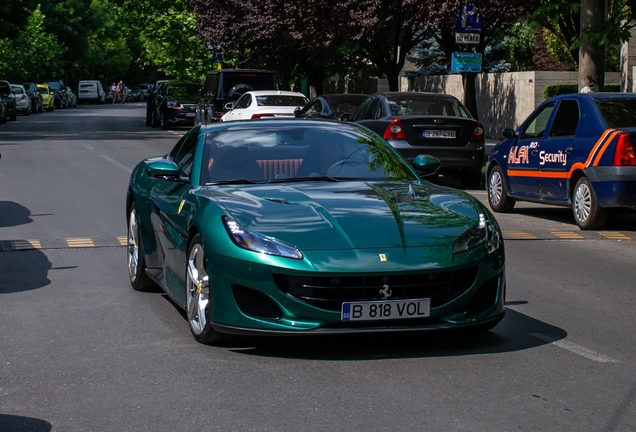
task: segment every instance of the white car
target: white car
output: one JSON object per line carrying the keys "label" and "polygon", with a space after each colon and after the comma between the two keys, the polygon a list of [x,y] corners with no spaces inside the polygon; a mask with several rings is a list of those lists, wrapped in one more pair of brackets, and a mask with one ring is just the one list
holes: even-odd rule
{"label": "white car", "polygon": [[245,93],[234,103],[230,102],[225,105],[225,108],[230,110],[221,117],[221,122],[231,121],[268,118],[295,118],[294,110],[298,107],[304,106],[308,100],[302,93],[288,91],[264,90],[262,91],[249,91]]}
{"label": "white car", "polygon": [[14,98],[16,102],[16,111],[25,115],[30,115],[32,112],[32,103],[30,98],[27,93],[26,89],[21,85],[15,84],[11,84],[11,88],[14,94]]}

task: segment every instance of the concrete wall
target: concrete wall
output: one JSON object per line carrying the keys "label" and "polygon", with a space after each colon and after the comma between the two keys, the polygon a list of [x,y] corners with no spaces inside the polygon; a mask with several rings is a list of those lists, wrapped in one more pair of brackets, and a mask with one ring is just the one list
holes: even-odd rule
{"label": "concrete wall", "polygon": [[[479,119],[484,125],[487,137],[493,139],[500,139],[502,129],[507,128],[517,128],[544,99],[543,94],[547,86],[557,84],[578,84],[578,72],[529,71],[529,72],[495,73],[489,74],[483,73],[477,75],[476,80],[477,106]],[[457,74],[448,75],[408,78],[404,78],[400,88],[404,91],[416,91],[452,94],[462,101],[464,96],[461,76]],[[606,73],[606,83],[620,83],[620,73],[616,72]]]}

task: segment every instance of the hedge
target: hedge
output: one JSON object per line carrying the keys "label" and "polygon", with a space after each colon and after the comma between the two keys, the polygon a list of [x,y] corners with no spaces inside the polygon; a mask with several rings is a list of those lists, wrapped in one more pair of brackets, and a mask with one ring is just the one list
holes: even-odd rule
{"label": "hedge", "polygon": [[[551,85],[546,87],[544,91],[544,98],[547,99],[556,95],[576,93],[578,92],[578,84],[561,84],[559,85]],[[620,84],[604,84],[604,92],[620,92]]]}

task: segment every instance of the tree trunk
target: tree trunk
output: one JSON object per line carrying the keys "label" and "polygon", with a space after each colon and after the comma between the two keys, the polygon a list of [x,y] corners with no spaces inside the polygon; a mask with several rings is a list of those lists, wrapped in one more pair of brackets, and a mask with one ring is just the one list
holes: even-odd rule
{"label": "tree trunk", "polygon": [[463,103],[468,110],[475,119],[478,120],[478,115],[476,97],[476,93],[475,80],[478,73],[470,72],[465,72],[461,74],[462,76],[462,80],[463,88],[464,92]]}
{"label": "tree trunk", "polygon": [[[597,92],[602,91],[604,86],[605,64],[605,51],[604,47],[592,42],[585,42],[580,45],[579,54],[579,91],[590,91]],[[606,15],[605,4],[605,0],[581,0],[581,31],[593,25],[603,23]]]}
{"label": "tree trunk", "polygon": [[389,91],[394,92],[400,91],[399,84],[399,75],[400,71],[392,70],[388,70],[390,71],[386,71],[389,87]]}

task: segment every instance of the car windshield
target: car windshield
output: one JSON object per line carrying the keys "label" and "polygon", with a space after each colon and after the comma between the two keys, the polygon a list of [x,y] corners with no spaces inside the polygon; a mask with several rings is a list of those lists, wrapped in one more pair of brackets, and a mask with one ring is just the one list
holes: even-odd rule
{"label": "car windshield", "polygon": [[636,98],[601,98],[595,100],[595,104],[599,109],[609,128],[636,127]]}
{"label": "car windshield", "polygon": [[258,106],[293,106],[291,107],[301,106],[305,105],[307,101],[304,97],[297,96],[275,95],[261,95],[259,96],[255,96]]}
{"label": "car windshield", "polygon": [[38,87],[39,94],[40,93],[46,95],[50,94],[49,93],[49,92],[48,88],[46,88]]}
{"label": "car windshield", "polygon": [[61,89],[61,85],[60,82],[54,81],[52,82],[48,82],[50,88],[54,89],[55,90],[59,90]]}
{"label": "car windshield", "polygon": [[311,124],[292,121],[283,122],[272,120],[253,124],[233,125],[214,128],[207,131],[201,179],[202,184],[211,184],[227,182],[245,182],[270,183],[308,181],[387,180],[416,181],[417,177],[407,164],[401,159],[385,141],[366,129],[350,124]]}
{"label": "car windshield", "polygon": [[168,96],[176,98],[198,96],[199,84],[183,84],[181,85],[169,85],[166,93]]}
{"label": "car windshield", "polygon": [[452,116],[456,117],[471,118],[470,114],[458,100],[446,97],[439,97],[435,95],[410,95],[406,96],[392,96],[387,98],[392,115],[398,116],[419,115]]}
{"label": "car windshield", "polygon": [[93,83],[88,83],[86,84],[81,84],[80,83],[79,88],[86,89],[93,88],[97,87],[97,85]]}

